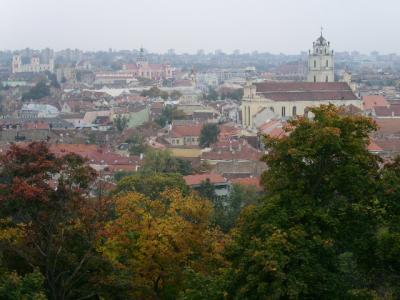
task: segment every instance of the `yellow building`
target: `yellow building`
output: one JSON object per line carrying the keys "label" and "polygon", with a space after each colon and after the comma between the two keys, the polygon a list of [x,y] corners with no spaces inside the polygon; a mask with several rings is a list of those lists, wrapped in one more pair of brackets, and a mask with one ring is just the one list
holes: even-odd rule
{"label": "yellow building", "polygon": [[362,101],[354,94],[352,90],[346,82],[271,82],[254,83],[248,82],[244,88],[244,94],[242,102],[242,125],[247,128],[254,128],[254,118],[260,113],[266,109],[268,109],[274,113],[276,118],[295,117],[300,115],[304,115],[308,108],[319,106],[323,104],[333,104],[337,106],[345,106],[352,105],[362,109]]}

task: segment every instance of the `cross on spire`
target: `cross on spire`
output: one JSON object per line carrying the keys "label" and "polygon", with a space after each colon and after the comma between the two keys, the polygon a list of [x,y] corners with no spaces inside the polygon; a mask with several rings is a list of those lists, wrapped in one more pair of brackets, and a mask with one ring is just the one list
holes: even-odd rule
{"label": "cross on spire", "polygon": [[321,38],[323,35],[323,29],[322,25],[320,29],[321,31]]}

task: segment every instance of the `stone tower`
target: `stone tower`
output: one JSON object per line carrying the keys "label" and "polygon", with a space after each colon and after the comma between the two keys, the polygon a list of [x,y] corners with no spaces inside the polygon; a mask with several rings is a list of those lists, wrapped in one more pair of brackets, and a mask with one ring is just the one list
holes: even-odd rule
{"label": "stone tower", "polygon": [[12,73],[15,73],[20,72],[21,64],[22,64],[21,60],[21,56],[19,54],[15,54],[14,56],[13,54],[12,63]]}
{"label": "stone tower", "polygon": [[148,62],[144,52],[144,48],[142,46],[140,49],[139,55],[136,60],[136,64],[141,67],[149,65],[148,64]]}
{"label": "stone tower", "polygon": [[308,73],[307,82],[335,82],[334,73],[334,57],[333,50],[330,50],[330,43],[323,36],[321,30],[321,35],[313,44],[313,51],[309,50],[308,69]]}

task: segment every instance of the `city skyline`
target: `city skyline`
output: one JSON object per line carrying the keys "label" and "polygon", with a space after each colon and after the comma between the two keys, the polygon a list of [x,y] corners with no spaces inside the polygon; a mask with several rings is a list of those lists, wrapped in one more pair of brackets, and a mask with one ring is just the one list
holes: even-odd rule
{"label": "city skyline", "polygon": [[358,51],[362,53],[377,51],[384,54],[393,53],[400,53],[400,42],[395,39],[397,29],[394,23],[398,4],[393,0],[384,0],[377,3],[366,3],[360,0],[355,0],[350,3],[341,0],[323,3],[313,0],[298,1],[284,0],[279,2],[251,0],[245,2],[235,0],[214,2],[207,0],[199,2],[174,0],[166,2],[158,0],[130,3],[120,0],[112,1],[87,1],[83,4],[75,0],[54,2],[49,0],[30,1],[22,0],[13,1],[3,0],[4,11],[3,24],[0,28],[1,44],[0,49],[14,50],[27,48],[40,49],[49,47],[58,50],[69,48],[93,51],[113,49],[120,50],[136,49],[142,46],[152,53],[164,53],[172,47],[178,53],[195,53],[201,48],[207,53],[217,50],[230,53],[237,49],[244,53],[256,51],[261,52],[295,54],[309,50],[320,32],[320,26],[324,28],[324,35],[332,44],[334,51]]}

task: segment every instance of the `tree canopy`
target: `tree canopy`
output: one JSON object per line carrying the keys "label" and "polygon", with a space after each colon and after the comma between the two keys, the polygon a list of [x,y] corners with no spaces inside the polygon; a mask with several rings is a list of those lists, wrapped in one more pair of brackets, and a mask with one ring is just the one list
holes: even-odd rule
{"label": "tree canopy", "polygon": [[208,147],[212,144],[217,142],[218,140],[218,136],[220,131],[218,125],[216,124],[210,123],[204,125],[201,131],[200,138],[200,143],[199,143],[201,147]]}
{"label": "tree canopy", "polygon": [[34,86],[26,93],[23,94],[22,99],[23,100],[35,100],[40,99],[46,97],[50,95],[50,89],[46,82],[47,81],[41,80],[43,81],[40,81]]}
{"label": "tree canopy", "polygon": [[[263,159],[269,167],[261,179],[268,193],[257,208],[248,210],[242,216],[234,242],[226,252],[232,265],[229,293],[236,299],[297,299],[301,298],[326,299],[373,299],[377,297],[398,297],[399,287],[379,278],[397,278],[399,270],[396,266],[398,259],[391,261],[393,266],[389,272],[382,269],[382,260],[392,260],[384,254],[398,248],[397,228],[393,234],[384,220],[392,224],[384,208],[393,205],[393,201],[380,197],[382,186],[382,172],[391,178],[388,182],[399,184],[396,164],[380,169],[381,158],[368,152],[369,135],[376,127],[373,121],[361,116],[346,116],[332,105],[313,109],[314,119],[301,118],[289,122],[290,136],[279,139],[269,138],[265,141],[268,153]],[[391,197],[397,193],[389,189]],[[387,246],[389,251],[381,251]]]}

